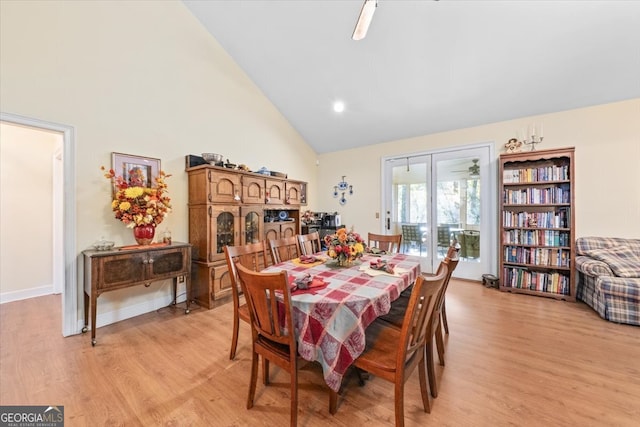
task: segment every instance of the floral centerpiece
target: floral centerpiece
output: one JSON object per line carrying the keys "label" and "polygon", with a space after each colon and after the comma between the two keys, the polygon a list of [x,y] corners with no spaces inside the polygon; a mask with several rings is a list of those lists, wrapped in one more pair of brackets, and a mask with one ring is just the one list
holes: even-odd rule
{"label": "floral centerpiece", "polygon": [[[163,221],[165,217],[171,210],[171,200],[167,193],[167,186],[164,180],[171,176],[162,171],[158,171],[158,176],[154,178],[155,187],[143,187],[144,178],[136,176],[137,170],[130,171],[130,176],[128,180],[116,175],[114,169],[110,169],[103,175],[112,181],[117,189],[111,205],[115,218],[123,222],[129,228],[134,228],[142,226],[148,226],[155,227]],[[150,230],[151,235],[143,244],[147,244],[151,242],[154,230]],[[101,166],[102,171],[106,169]]]}
{"label": "floral centerpiece", "polygon": [[339,265],[344,266],[348,265],[364,254],[364,243],[362,237],[357,233],[353,231],[347,231],[345,227],[337,230],[336,234],[324,236],[324,239],[327,249],[328,256],[336,260]]}

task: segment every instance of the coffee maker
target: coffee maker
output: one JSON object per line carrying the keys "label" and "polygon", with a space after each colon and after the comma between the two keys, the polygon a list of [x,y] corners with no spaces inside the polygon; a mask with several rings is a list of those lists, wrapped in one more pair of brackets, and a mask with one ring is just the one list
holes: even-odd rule
{"label": "coffee maker", "polygon": [[328,213],[323,215],[322,220],[322,228],[334,229],[334,230],[340,227],[341,225],[341,216],[336,212],[334,213]]}
{"label": "coffee maker", "polygon": [[319,235],[324,249],[326,249],[324,243],[324,236],[335,234],[337,229],[342,228],[341,219],[340,215],[336,212],[333,213],[319,213],[317,218],[320,218],[320,224]]}

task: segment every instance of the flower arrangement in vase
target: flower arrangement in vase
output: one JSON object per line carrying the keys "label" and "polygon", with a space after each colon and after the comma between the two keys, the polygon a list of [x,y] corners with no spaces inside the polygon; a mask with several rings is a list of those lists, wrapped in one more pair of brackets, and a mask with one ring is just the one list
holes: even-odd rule
{"label": "flower arrangement in vase", "polygon": [[362,237],[357,233],[353,231],[347,231],[346,228],[340,228],[335,234],[325,236],[324,239],[327,249],[327,253],[329,257],[337,260],[337,264],[341,266],[347,266],[353,263],[356,259],[361,257],[364,252],[364,243]]}
{"label": "flower arrangement in vase", "polygon": [[155,227],[160,224],[171,210],[171,200],[167,193],[167,186],[165,179],[171,176],[160,170],[154,179],[156,187],[148,187],[142,186],[144,179],[136,179],[136,171],[132,170],[128,181],[121,176],[117,176],[112,168],[103,175],[114,183],[116,190],[111,205],[115,218],[121,221],[129,228],[134,229],[134,236],[139,244],[149,244],[153,239],[155,232]]}

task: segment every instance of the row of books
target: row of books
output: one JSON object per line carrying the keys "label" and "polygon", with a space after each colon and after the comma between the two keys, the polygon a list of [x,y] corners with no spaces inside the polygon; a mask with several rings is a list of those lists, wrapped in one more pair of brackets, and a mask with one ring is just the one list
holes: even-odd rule
{"label": "row of books", "polygon": [[505,267],[503,272],[505,280],[503,286],[522,289],[526,289],[534,291],[551,293],[565,295],[570,295],[570,276],[555,272],[547,273],[532,271],[520,268]]}
{"label": "row of books", "polygon": [[569,165],[552,165],[535,168],[509,169],[505,169],[503,172],[503,183],[530,183],[535,182],[558,181],[569,180]]}
{"label": "row of books", "polygon": [[503,193],[503,199],[505,204],[547,204],[568,203],[571,201],[570,194],[570,188],[568,184],[561,184],[563,185],[540,188],[534,187],[530,187],[522,189],[505,189]]}
{"label": "row of books", "polygon": [[555,211],[539,212],[528,212],[524,211],[516,212],[503,210],[502,217],[502,224],[506,227],[544,228],[569,228],[570,224],[570,207],[559,207]]}
{"label": "row of books", "polygon": [[505,246],[503,253],[503,260],[506,262],[522,264],[527,264],[539,266],[569,267],[570,261],[570,250],[566,249],[544,248],[532,248],[516,246]]}
{"label": "row of books", "polygon": [[503,231],[503,243],[508,244],[536,245],[545,246],[570,246],[570,234],[568,231],[548,230],[534,230],[512,229]]}

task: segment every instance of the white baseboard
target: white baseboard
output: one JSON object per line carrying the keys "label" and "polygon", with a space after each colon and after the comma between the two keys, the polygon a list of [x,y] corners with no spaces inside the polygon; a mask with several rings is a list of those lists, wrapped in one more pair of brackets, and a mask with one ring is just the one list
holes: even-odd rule
{"label": "white baseboard", "polygon": [[54,290],[53,284],[44,286],[33,288],[23,290],[0,293],[0,304],[36,297],[53,294]]}
{"label": "white baseboard", "polygon": [[96,324],[98,328],[143,314],[151,312],[167,306],[172,303],[172,296],[170,292],[168,294],[133,305],[126,306],[109,312],[101,313],[96,316]]}
{"label": "white baseboard", "polygon": [[[96,319],[97,328],[154,311],[169,306],[173,300],[171,285],[160,287],[161,294],[152,299],[146,300],[140,303],[126,306],[109,311],[97,314]],[[184,284],[178,284],[178,294],[177,303],[183,302],[187,299],[184,293]],[[80,332],[84,325],[83,323],[80,327]],[[88,328],[91,329],[91,324]]]}

